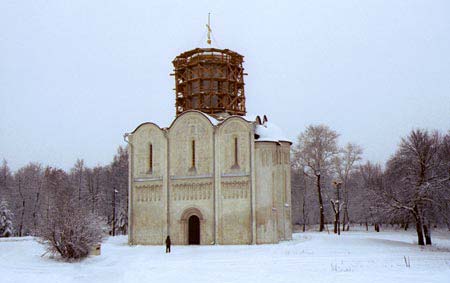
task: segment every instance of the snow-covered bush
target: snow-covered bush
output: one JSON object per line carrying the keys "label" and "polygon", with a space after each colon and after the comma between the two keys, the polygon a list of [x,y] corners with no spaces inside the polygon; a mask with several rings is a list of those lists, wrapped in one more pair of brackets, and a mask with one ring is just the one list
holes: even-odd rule
{"label": "snow-covered bush", "polygon": [[67,175],[61,170],[51,169],[47,169],[46,173],[46,179],[49,184],[50,190],[47,213],[43,216],[37,232],[41,242],[46,244],[48,251],[53,254],[58,254],[64,259],[69,260],[80,259],[86,257],[94,246],[101,242],[103,235],[102,222],[98,216],[91,212],[89,208],[80,201],[74,191],[67,184]]}
{"label": "snow-covered bush", "polygon": [[13,213],[9,210],[8,203],[5,201],[1,201],[0,204],[0,237],[9,237],[13,235],[13,223],[12,225]]}
{"label": "snow-covered bush", "polygon": [[39,235],[41,242],[47,245],[47,250],[54,254],[58,254],[63,258],[68,260],[75,259],[80,259],[86,257],[94,246],[101,242],[103,235],[102,222],[97,216],[89,212],[85,212],[82,208],[77,208],[72,205],[72,207],[68,207],[66,210],[59,213],[52,214],[52,217],[43,225],[39,228]]}

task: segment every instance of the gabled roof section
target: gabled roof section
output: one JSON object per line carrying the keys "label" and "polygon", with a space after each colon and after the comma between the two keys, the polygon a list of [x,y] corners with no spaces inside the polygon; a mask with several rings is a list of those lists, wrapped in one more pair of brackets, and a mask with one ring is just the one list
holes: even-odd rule
{"label": "gabled roof section", "polygon": [[[170,129],[179,118],[189,113],[196,113],[200,114],[204,117],[210,122],[213,127],[219,126],[226,121],[233,118],[238,118],[255,125],[255,142],[287,142],[292,143],[286,136],[280,127],[273,123],[268,121],[268,120],[265,114],[262,119],[257,115],[252,115],[250,114],[245,116],[233,115],[229,116],[221,121],[217,119],[212,116],[198,110],[187,110],[175,118],[172,122],[168,128]],[[165,130],[156,124],[151,122],[144,122],[137,127],[131,134],[135,133],[138,129],[144,125],[153,125],[161,130]]]}
{"label": "gabled roof section", "polygon": [[144,122],[142,123],[135,128],[130,134],[134,134],[139,128],[145,125],[152,125],[156,127],[161,130],[162,130],[158,125],[152,122]]}
{"label": "gabled roof section", "polygon": [[170,129],[179,118],[189,113],[198,113],[205,117],[207,119],[208,119],[212,126],[215,126],[219,124],[220,122],[216,119],[213,117],[198,110],[190,109],[192,110],[187,110],[183,112],[174,119],[168,128]]}

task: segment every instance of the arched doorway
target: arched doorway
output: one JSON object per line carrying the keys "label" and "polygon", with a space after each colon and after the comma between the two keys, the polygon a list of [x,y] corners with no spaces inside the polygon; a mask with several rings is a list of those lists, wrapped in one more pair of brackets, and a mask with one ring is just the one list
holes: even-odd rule
{"label": "arched doorway", "polygon": [[181,235],[183,243],[189,245],[200,245],[204,239],[202,237],[202,233],[206,232],[201,230],[205,228],[204,227],[205,220],[202,213],[199,208],[193,207],[187,207],[183,212],[180,218],[180,222],[182,231],[182,235]]}
{"label": "arched doorway", "polygon": [[198,216],[194,215],[193,215],[189,217],[188,224],[188,244],[191,245],[199,245],[200,243],[200,220]]}

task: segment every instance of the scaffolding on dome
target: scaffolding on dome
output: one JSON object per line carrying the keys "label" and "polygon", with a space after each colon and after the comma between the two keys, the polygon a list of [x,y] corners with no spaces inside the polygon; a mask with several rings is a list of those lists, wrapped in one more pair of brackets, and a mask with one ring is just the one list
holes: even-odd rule
{"label": "scaffolding on dome", "polygon": [[227,49],[205,48],[197,48],[178,55],[173,61],[175,81],[176,107],[176,116],[187,110],[195,109],[211,115],[225,113],[242,116],[246,114],[244,84],[244,79],[243,56],[233,51]]}

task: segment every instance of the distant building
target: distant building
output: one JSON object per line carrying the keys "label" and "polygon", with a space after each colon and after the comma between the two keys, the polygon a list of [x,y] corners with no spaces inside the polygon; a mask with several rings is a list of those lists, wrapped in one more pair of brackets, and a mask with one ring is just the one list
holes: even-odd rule
{"label": "distant building", "polygon": [[130,167],[129,202],[129,244],[162,245],[166,237],[170,235],[173,244],[185,245],[190,244],[256,244],[273,243],[292,238],[291,212],[290,153],[291,142],[284,138],[280,130],[263,116],[246,117],[244,83],[243,56],[227,49],[199,48],[180,54],[173,62],[174,68],[176,100],[176,117],[169,127],[163,128],[151,122],[142,123],[132,133],[126,134],[129,145]]}

